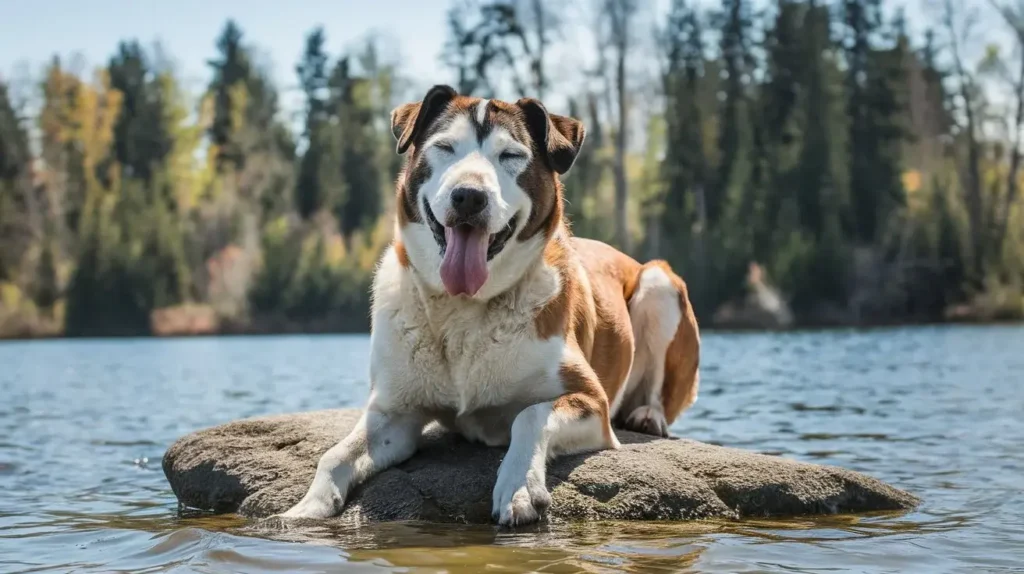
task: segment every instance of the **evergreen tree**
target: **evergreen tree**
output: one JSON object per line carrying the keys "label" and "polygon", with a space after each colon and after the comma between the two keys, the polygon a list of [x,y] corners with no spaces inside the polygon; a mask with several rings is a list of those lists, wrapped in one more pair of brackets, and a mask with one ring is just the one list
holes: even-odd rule
{"label": "evergreen tree", "polygon": [[377,159],[380,141],[376,126],[372,95],[372,83],[368,78],[351,76],[347,58],[336,65],[330,80],[331,99],[330,103],[332,110],[337,116],[338,136],[340,140],[342,174],[346,193],[335,205],[336,214],[346,241],[357,231],[372,224],[381,211],[381,183]]}
{"label": "evergreen tree", "polygon": [[119,44],[117,55],[111,59],[108,68],[111,86],[122,94],[123,101],[121,111],[114,129],[113,159],[120,163],[124,177],[137,177],[148,182],[171,149],[170,136],[165,132],[163,93],[159,78],[151,68],[144,51],[137,41]]}
{"label": "evergreen tree", "polygon": [[215,74],[208,91],[212,94],[214,109],[213,119],[209,129],[209,135],[213,144],[217,146],[217,165],[222,170],[224,164],[229,162],[238,169],[244,165],[244,155],[240,138],[240,131],[247,117],[248,107],[252,105],[248,100],[248,90],[253,74],[248,52],[242,44],[242,32],[233,20],[229,20],[216,43],[220,58],[208,62]]}
{"label": "evergreen tree", "polygon": [[330,135],[326,132],[331,128],[327,104],[328,74],[327,66],[328,57],[324,51],[325,36],[322,28],[318,28],[307,36],[306,48],[302,59],[296,68],[306,101],[306,116],[303,135],[306,140],[306,149],[300,160],[296,185],[296,208],[301,216],[307,219],[324,207],[329,195],[339,195],[323,188],[331,183],[324,181],[322,170],[329,168]]}
{"label": "evergreen tree", "polygon": [[705,68],[705,47],[700,16],[685,0],[673,0],[664,39],[667,53],[667,67],[664,83],[666,98],[666,149],[662,167],[666,188],[662,218],[667,241],[677,247],[669,255],[677,265],[682,263],[681,255],[693,222],[702,218],[697,209],[705,195],[708,183],[708,159],[704,154],[706,111],[702,107],[701,89],[706,77]]}
{"label": "evergreen tree", "polygon": [[739,201],[750,182],[753,135],[751,125],[749,84],[755,63],[752,51],[752,31],[753,23],[748,0],[723,0],[722,11],[719,15],[720,25],[720,49],[724,76],[719,120],[721,125],[718,144],[720,159],[716,181],[712,192],[707,195],[706,210],[709,223],[714,226],[723,215],[728,203]]}
{"label": "evergreen tree", "polygon": [[29,226],[29,212],[28,197],[30,182],[28,177],[31,158],[27,134],[22,121],[18,116],[10,99],[7,85],[0,81],[0,282],[16,278],[19,265],[32,240],[32,230]]}
{"label": "evergreen tree", "polygon": [[844,0],[844,20],[845,26],[844,49],[847,66],[846,94],[849,123],[850,185],[854,238],[867,245],[877,239],[890,214],[903,203],[901,154],[905,131],[899,116],[904,113],[901,92],[907,87],[903,65],[906,49],[905,37],[897,38],[895,48],[879,48],[883,25],[880,0]]}
{"label": "evergreen tree", "polygon": [[265,73],[254,65],[249,51],[242,43],[242,32],[233,21],[229,21],[217,42],[219,57],[210,63],[215,75],[207,91],[213,103],[213,116],[209,131],[210,140],[215,146],[215,163],[219,173],[227,178],[222,180],[244,204],[247,218],[267,219],[290,209],[294,174],[294,142],[288,129],[278,118],[278,94]]}

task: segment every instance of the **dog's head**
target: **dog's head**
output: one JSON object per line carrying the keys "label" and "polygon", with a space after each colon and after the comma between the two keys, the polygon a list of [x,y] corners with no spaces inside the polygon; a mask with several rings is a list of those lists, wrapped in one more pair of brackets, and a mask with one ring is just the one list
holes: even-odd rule
{"label": "dog's head", "polygon": [[428,284],[451,295],[488,299],[512,287],[537,261],[547,242],[562,223],[562,192],[559,177],[570,169],[583,143],[586,131],[578,120],[549,113],[540,101],[527,97],[514,103],[461,96],[449,86],[434,86],[420,102],[402,105],[392,112],[391,121],[399,154],[407,154],[406,164],[397,182],[399,235],[395,245],[400,262],[413,268]]}

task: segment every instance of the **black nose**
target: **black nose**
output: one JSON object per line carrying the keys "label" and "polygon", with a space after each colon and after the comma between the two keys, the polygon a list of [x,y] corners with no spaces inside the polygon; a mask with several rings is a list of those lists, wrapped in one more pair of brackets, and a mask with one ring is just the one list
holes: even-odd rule
{"label": "black nose", "polygon": [[481,213],[487,205],[488,201],[486,192],[477,189],[461,187],[453,190],[451,196],[452,207],[457,217],[461,219],[465,219],[470,218]]}

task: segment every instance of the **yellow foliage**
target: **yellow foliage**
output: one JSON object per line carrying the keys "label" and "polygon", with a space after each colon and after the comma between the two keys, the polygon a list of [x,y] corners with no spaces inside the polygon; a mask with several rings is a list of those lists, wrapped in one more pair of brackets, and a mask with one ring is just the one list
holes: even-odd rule
{"label": "yellow foliage", "polygon": [[172,147],[166,159],[167,171],[177,204],[184,211],[190,210],[196,206],[213,173],[212,169],[208,166],[197,165],[196,154],[202,141],[205,127],[202,122],[195,124],[189,123],[189,115],[186,98],[172,74],[164,73],[159,78],[164,94],[169,95],[164,103],[163,119],[172,137]]}
{"label": "yellow foliage", "polygon": [[10,282],[0,282],[0,302],[4,307],[12,312],[20,308],[24,298],[22,291],[18,286]]}
{"label": "yellow foliage", "polygon": [[908,170],[902,174],[902,183],[905,190],[909,193],[914,193],[920,190],[921,184],[921,173],[917,170]]}
{"label": "yellow foliage", "polygon": [[245,117],[247,108],[247,104],[249,95],[246,86],[241,81],[230,86],[228,94],[230,100],[231,120],[232,130],[236,133],[240,131],[245,125]]}

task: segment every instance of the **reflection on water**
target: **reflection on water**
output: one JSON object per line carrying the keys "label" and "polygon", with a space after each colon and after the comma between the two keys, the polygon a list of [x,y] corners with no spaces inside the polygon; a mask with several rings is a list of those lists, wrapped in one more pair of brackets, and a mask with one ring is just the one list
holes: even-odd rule
{"label": "reflection on water", "polygon": [[162,451],[177,437],[200,428],[246,416],[361,404],[366,394],[367,337],[299,337],[172,340],[60,341],[0,344],[0,571],[243,572],[409,571],[598,572],[754,572],[831,571],[880,572],[1020,571],[1024,544],[1024,421],[1024,392],[1019,385],[1024,366],[1024,327],[958,327],[784,334],[705,334],[701,398],[672,431],[701,440],[864,471],[920,495],[925,501],[916,512],[769,521],[711,521],[684,523],[591,523],[537,527],[506,533],[493,528],[414,523],[358,528],[287,529],[234,517],[179,511],[160,469]]}

